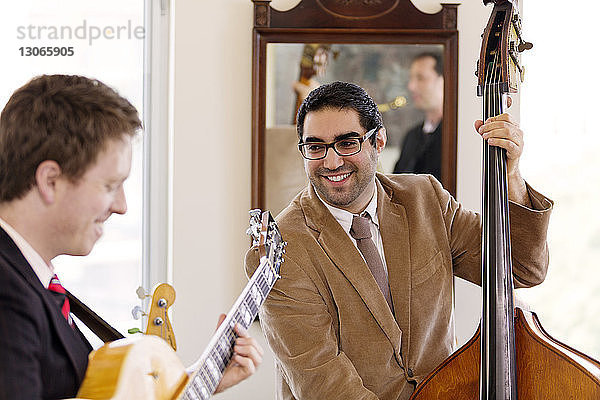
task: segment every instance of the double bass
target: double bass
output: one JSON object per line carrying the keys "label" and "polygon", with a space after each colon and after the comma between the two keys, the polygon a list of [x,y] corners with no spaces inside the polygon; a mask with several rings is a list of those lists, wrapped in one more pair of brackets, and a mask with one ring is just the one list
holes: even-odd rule
{"label": "double bass", "polygon": [[[505,150],[483,142],[482,243],[482,314],[480,326],[474,336],[433,371],[417,387],[410,400],[437,399],[522,400],[539,399],[600,399],[600,362],[551,337],[544,329],[535,313],[513,305],[513,278],[512,274],[506,157]],[[484,32],[477,72],[478,78],[478,95],[483,97],[483,120],[503,113],[508,93],[517,93],[519,80],[523,80],[523,68],[520,63],[520,53],[531,48],[532,44],[523,40],[517,0],[483,0],[485,5],[494,3],[492,14]]]}

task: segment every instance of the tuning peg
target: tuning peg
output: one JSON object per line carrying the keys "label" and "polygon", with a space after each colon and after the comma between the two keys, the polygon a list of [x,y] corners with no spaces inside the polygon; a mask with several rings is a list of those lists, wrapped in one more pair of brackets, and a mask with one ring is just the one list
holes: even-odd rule
{"label": "tuning peg", "polygon": [[168,301],[166,299],[162,298],[159,298],[157,302],[157,306],[161,308],[166,308],[168,305]]}
{"label": "tuning peg", "polygon": [[248,229],[246,230],[246,234],[251,235],[253,239],[256,243],[260,236],[261,224],[260,218],[262,213],[260,209],[254,209],[249,211],[250,217],[250,222],[249,220],[250,225]]}
{"label": "tuning peg", "polygon": [[246,234],[253,237],[253,239],[257,239],[260,235],[260,224],[252,223],[252,220],[251,223],[249,227],[246,231]]}
{"label": "tuning peg", "polygon": [[533,45],[531,42],[521,41],[518,46],[517,49],[519,52],[523,52],[523,51],[532,49]]}
{"label": "tuning peg", "polygon": [[138,297],[140,300],[144,300],[146,297],[150,297],[150,294],[149,296],[141,285],[136,291],[136,293]]}
{"label": "tuning peg", "polygon": [[249,211],[250,217],[253,218],[260,219],[261,214],[261,210],[259,209],[253,209]]}
{"label": "tuning peg", "polygon": [[261,214],[261,210],[259,209],[254,209],[249,211],[250,217],[250,222],[251,226],[256,225],[260,225],[261,221],[260,222]]}
{"label": "tuning peg", "polygon": [[135,320],[139,320],[142,316],[146,316],[147,315],[139,305],[137,306],[135,306],[132,310],[132,315]]}

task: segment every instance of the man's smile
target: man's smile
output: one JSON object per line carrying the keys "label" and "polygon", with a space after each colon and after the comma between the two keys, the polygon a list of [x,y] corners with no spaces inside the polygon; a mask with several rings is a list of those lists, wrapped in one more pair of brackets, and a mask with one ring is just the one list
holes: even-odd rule
{"label": "man's smile", "polygon": [[352,172],[349,172],[340,174],[332,175],[323,175],[323,177],[332,182],[340,182],[345,180],[350,176]]}

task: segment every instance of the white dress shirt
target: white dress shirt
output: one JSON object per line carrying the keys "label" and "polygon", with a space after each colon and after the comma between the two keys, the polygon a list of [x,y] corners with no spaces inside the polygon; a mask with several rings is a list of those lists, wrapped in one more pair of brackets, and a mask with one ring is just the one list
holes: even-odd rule
{"label": "white dress shirt", "polygon": [[25,258],[44,287],[47,289],[54,274],[54,268],[51,263],[47,264],[42,258],[24,238],[11,226],[0,217],[0,226],[10,237],[15,243]]}
{"label": "white dress shirt", "polygon": [[438,128],[440,121],[439,121],[436,123],[430,120],[425,120],[422,129],[422,131],[427,134],[431,134],[432,133]]}

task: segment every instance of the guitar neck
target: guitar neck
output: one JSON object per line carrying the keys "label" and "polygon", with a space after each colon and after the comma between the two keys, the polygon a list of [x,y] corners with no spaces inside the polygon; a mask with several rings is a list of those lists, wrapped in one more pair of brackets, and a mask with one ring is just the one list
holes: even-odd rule
{"label": "guitar neck", "polygon": [[180,399],[188,400],[197,399],[207,400],[211,397],[219,383],[228,364],[233,356],[233,349],[236,338],[234,327],[237,322],[247,330],[258,314],[259,307],[263,304],[268,294],[279,277],[270,261],[266,257],[262,257],[259,266],[234,304],[223,322],[216,331],[202,355],[190,368],[192,372],[189,383],[184,390]]}

